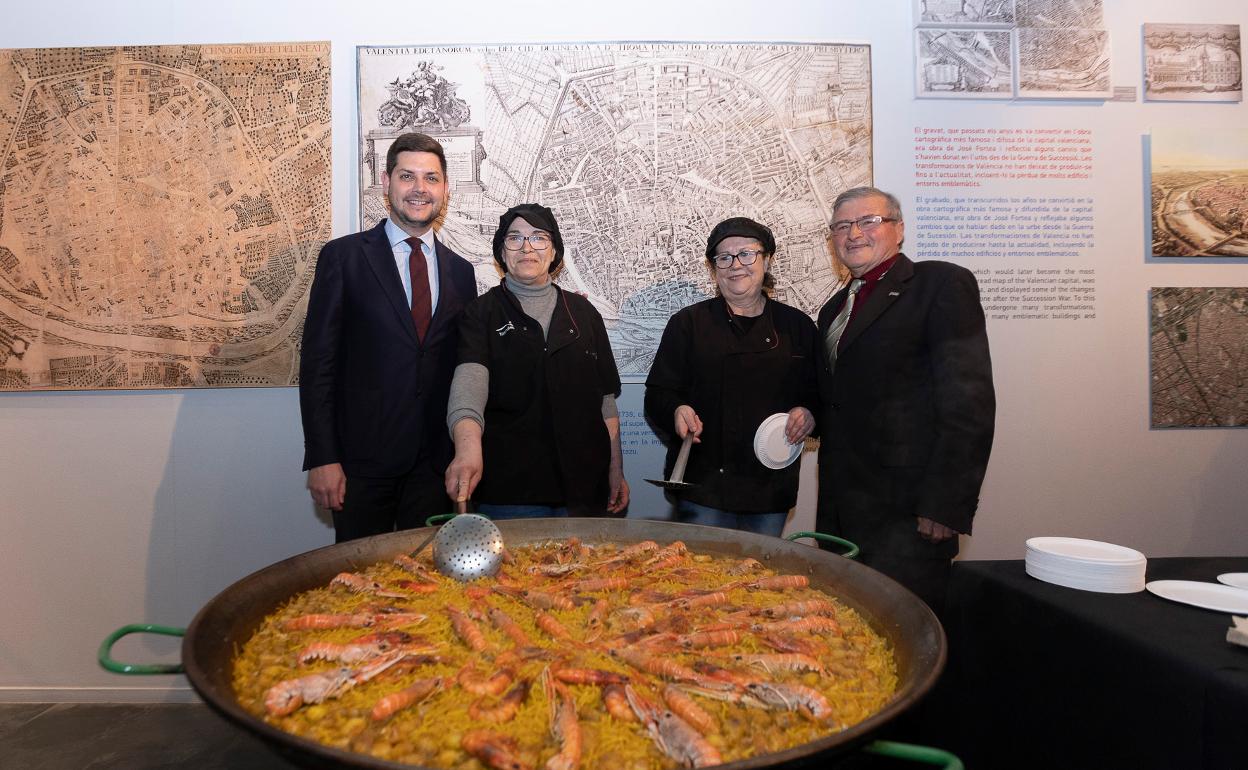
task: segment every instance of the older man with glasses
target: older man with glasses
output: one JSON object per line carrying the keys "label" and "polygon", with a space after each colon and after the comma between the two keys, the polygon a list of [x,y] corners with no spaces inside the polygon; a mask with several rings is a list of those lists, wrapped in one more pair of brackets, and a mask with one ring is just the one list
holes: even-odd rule
{"label": "older man with glasses", "polygon": [[969,534],[991,448],[994,428],[995,398],[984,315],[974,274],[962,267],[941,261],[913,262],[901,253],[905,223],[896,197],[870,186],[845,190],[834,202],[831,226],[834,253],[853,279],[824,305],[818,317],[819,349],[820,429],[818,529],[850,539],[862,548],[861,561],[900,581],[938,611],[942,608],[951,560],[958,551],[958,533]]}
{"label": "older man with glasses", "polygon": [[814,430],[815,378],[815,328],[807,314],[769,297],[777,242],[769,228],[746,217],[733,217],[714,226],[704,256],[718,295],[680,310],[668,321],[646,383],[645,412],[650,423],[669,446],[664,475],[670,474],[683,439],[690,434],[697,445],[690,452],[683,481],[696,485],[678,494],[676,521],[780,535],[797,494],[798,465],[764,465],[754,450],[754,437],[761,423],[774,414],[785,413],[783,438],[794,448]]}

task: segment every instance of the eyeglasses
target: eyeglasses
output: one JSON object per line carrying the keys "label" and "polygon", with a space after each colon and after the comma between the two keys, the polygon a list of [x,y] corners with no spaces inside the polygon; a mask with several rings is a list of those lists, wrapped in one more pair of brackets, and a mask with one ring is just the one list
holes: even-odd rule
{"label": "eyeglasses", "polygon": [[722,269],[726,269],[730,267],[735,258],[743,267],[753,265],[764,251],[752,249],[748,249],[732,254],[716,254],[712,259],[716,267]]}
{"label": "eyeglasses", "polygon": [[512,233],[505,236],[503,240],[505,248],[511,251],[521,251],[524,247],[526,240],[534,251],[541,250],[551,245],[552,241],[550,236],[542,233],[536,233],[528,236]]}
{"label": "eyeglasses", "polygon": [[854,220],[840,220],[832,223],[830,227],[833,234],[840,236],[847,235],[853,226],[857,225],[862,232],[870,232],[874,230],[881,224],[885,222],[895,222],[900,221],[898,218],[886,217],[879,215],[867,215]]}

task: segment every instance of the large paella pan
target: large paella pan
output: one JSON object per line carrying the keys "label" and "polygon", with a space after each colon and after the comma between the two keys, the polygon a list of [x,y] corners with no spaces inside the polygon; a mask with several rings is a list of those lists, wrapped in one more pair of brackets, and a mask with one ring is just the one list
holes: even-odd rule
{"label": "large paella pan", "polygon": [[[531,519],[499,523],[509,547],[575,536],[588,544],[607,543],[627,545],[648,540],[664,543],[681,540],[693,551],[739,559],[752,558],[781,573],[808,576],[812,586],[827,591],[861,615],[890,644],[896,661],[898,680],[895,696],[877,713],[848,728],[795,747],[734,762],[725,767],[770,767],[845,749],[858,744],[916,703],[934,683],[946,659],[944,634],[931,611],[913,595],[888,578],[853,561],[804,545],[750,533],[653,521],[608,519]],[[334,748],[278,730],[243,706],[235,693],[233,668],[236,654],[266,618],[294,594],[326,585],[336,575],[389,559],[418,545],[430,530],[414,530],[336,545],[299,555],[259,571],[224,590],[200,611],[186,632],[181,655],[189,681],[206,702],[230,720],[270,742],[276,748],[310,766],[395,768],[410,767],[359,753]]]}

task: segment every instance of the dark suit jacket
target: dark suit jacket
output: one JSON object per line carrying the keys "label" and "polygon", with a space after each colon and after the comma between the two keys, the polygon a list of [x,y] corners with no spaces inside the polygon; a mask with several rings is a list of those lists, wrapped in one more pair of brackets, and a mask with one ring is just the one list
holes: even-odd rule
{"label": "dark suit jacket", "polygon": [[995,399],[984,316],[974,275],[960,266],[934,260],[915,263],[902,255],[856,311],[842,338],[834,373],[830,368],[823,337],[845,301],[847,288],[837,293],[822,307],[818,319],[821,399],[818,525],[861,544],[893,553],[911,548],[927,556],[956,554],[956,537],[933,551],[914,531],[914,517],[923,516],[969,534],[992,443],[995,413]]}
{"label": "dark suit jacket", "polygon": [[439,279],[439,300],[423,345],[418,338],[383,222],[372,229],[329,241],[320,253],[305,319],[300,370],[300,402],[305,442],[304,470],[339,461],[348,476],[397,477],[411,470],[421,452],[427,453],[436,471],[443,471],[454,454],[445,422],[450,383],[457,357],[459,317],[463,306],[477,295],[472,265],[437,240],[435,249]]}

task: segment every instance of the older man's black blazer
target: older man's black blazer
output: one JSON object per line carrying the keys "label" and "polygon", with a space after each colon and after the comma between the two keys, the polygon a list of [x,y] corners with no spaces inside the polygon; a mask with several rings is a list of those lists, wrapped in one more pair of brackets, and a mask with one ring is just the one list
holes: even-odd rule
{"label": "older man's black blazer", "polygon": [[320,253],[305,320],[300,368],[300,403],[305,442],[304,470],[339,461],[348,476],[385,478],[403,475],[412,468],[423,449],[437,470],[442,471],[454,455],[445,422],[450,383],[457,360],[459,316],[464,305],[477,295],[473,266],[438,240],[435,249],[439,280],[439,300],[423,344],[419,341],[383,221],[372,229],[329,241]]}
{"label": "older man's black blazer", "polygon": [[[969,534],[990,452],[994,429],[995,399],[984,316],[974,275],[961,266],[935,261],[912,262],[902,254],[858,308],[843,335],[834,372],[830,366],[824,341],[828,327],[843,305],[848,290],[840,290],[822,308],[818,318],[821,419],[819,525],[868,547],[897,550],[899,538],[909,538],[915,516],[928,518]],[[944,544],[940,555],[953,556],[957,548],[956,538]],[[923,549],[915,533],[913,548]]]}

